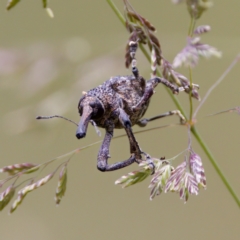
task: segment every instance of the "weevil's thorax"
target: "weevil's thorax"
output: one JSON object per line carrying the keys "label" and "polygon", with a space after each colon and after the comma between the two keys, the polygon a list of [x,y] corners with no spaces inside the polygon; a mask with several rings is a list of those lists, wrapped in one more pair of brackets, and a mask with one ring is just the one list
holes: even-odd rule
{"label": "weevil's thorax", "polygon": [[[114,77],[108,80],[112,82],[112,87],[116,93],[118,97],[122,100],[123,108],[128,115],[131,121],[132,125],[134,125],[145,113],[148,107],[149,103],[149,100],[143,107],[143,108],[138,111],[134,112],[132,111],[132,107],[138,104],[142,97],[145,91],[146,83],[145,79],[143,77],[139,76],[137,80],[134,76],[116,76],[118,77]],[[116,129],[117,128],[121,128],[121,124],[115,124]]]}
{"label": "weevil's thorax", "polygon": [[118,118],[118,109],[123,108],[128,115],[133,126],[145,113],[149,104],[149,102],[140,110],[136,112],[133,112],[132,109],[133,106],[137,105],[143,95],[145,88],[145,79],[141,77],[137,79],[133,76],[115,76],[106,81],[101,85],[95,88],[88,91],[80,100],[79,106],[84,98],[91,97],[96,98],[100,101],[103,106],[104,110],[103,116],[99,119],[93,119],[99,127],[105,128],[106,120],[110,119],[114,122],[115,128],[123,128]]}

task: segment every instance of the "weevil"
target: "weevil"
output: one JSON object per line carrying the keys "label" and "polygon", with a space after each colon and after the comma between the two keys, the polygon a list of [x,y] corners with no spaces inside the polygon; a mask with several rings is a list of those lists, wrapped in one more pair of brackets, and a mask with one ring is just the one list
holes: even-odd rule
{"label": "weevil", "polygon": [[[135,55],[138,43],[134,41],[129,42],[130,49],[130,53],[132,57],[132,75],[128,76],[116,76],[109,79],[99,86],[83,93],[78,105],[78,110],[81,117],[76,133],[76,137],[80,139],[86,136],[88,125],[90,121],[97,126],[105,129],[106,133],[97,157],[97,168],[101,171],[113,171],[128,166],[134,162],[138,163],[142,161],[142,154],[144,154],[139,145],[132,131],[132,126],[137,125],[141,127],[146,126],[148,122],[169,115],[178,114],[183,123],[184,118],[179,111],[171,111],[161,115],[151,118],[142,118],[146,112],[149,106],[151,98],[154,92],[154,89],[160,82],[170,89],[175,94],[185,89],[179,88],[172,84],[164,78],[154,77],[146,81],[140,74],[136,66],[136,62]],[[112,164],[108,164],[110,142],[111,142],[115,128],[118,129],[124,128],[128,138],[130,146],[130,155],[129,159]]]}

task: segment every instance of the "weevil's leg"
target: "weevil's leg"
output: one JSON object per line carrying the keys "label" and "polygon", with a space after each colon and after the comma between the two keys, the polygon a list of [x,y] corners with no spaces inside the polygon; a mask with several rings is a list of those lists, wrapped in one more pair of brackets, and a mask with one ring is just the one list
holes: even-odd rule
{"label": "weevil's leg", "polygon": [[[132,131],[131,124],[131,123],[128,116],[123,109],[119,108],[119,118],[127,134],[129,140],[130,146],[130,151],[131,155],[130,158],[124,161],[119,162],[112,164],[108,164],[109,152],[110,143],[113,136],[113,132],[114,126],[113,124],[108,124],[108,128],[106,130],[106,134],[100,149],[99,151],[98,158],[97,168],[101,171],[112,171],[120,169],[130,165],[135,162],[139,162],[138,163],[142,160],[142,155],[141,157],[142,152],[138,144]],[[151,159],[148,159],[149,163],[149,167],[150,165],[153,169],[153,173],[155,168],[154,164]]]}
{"label": "weevil's leg", "polygon": [[171,90],[172,90],[173,94],[177,94],[182,91],[185,91],[185,88],[183,87],[177,87],[173,84],[171,83],[167,80],[163,78],[157,77],[154,78],[149,80],[150,81],[154,80],[153,81],[157,80],[159,84],[160,83],[161,83],[167,87]]}
{"label": "weevil's leg", "polygon": [[151,118],[146,118],[139,120],[136,124],[141,127],[145,127],[146,126],[148,122],[158,119],[169,116],[174,115],[178,115],[180,119],[180,123],[183,124],[187,121],[186,120],[185,118],[179,110],[175,110],[171,111],[155,116]]}
{"label": "weevil's leg", "polygon": [[110,123],[107,129],[106,130],[106,134],[102,144],[99,151],[98,156],[97,168],[101,171],[112,171],[120,169],[130,165],[135,162],[135,156],[133,153],[130,157],[130,158],[124,161],[119,162],[112,164],[108,165],[109,151],[110,143],[113,136],[113,133],[114,125]]}
{"label": "weevil's leg", "polygon": [[140,78],[139,77],[139,72],[137,66],[137,62],[135,57],[138,46],[138,40],[134,41],[130,41],[129,44],[129,52],[132,59],[131,64],[132,68],[132,72],[136,79]]}
{"label": "weevil's leg", "polygon": [[127,134],[129,140],[130,146],[130,153],[135,155],[137,161],[142,159],[141,155],[142,151],[141,151],[137,141],[136,140],[134,135],[132,131],[131,124],[131,122],[128,115],[126,113],[122,108],[119,108],[119,119]]}
{"label": "weevil's leg", "polygon": [[138,110],[142,109],[142,108],[149,100],[153,94],[154,92],[154,88],[160,83],[164,84],[167,87],[171,89],[174,94],[178,94],[180,91],[184,91],[184,88],[182,87],[177,87],[164,78],[155,77],[151,79],[147,81],[147,82],[144,93],[141,99],[137,105],[133,106],[132,110],[134,111],[138,111]]}
{"label": "weevil's leg", "polygon": [[141,76],[139,75],[139,71],[137,67],[137,61],[135,57],[138,46],[138,41],[140,40],[136,39],[135,41],[130,41],[129,44],[129,52],[132,60],[131,61],[132,72],[135,78],[135,79],[139,81],[142,88],[145,89],[146,84],[146,80]]}
{"label": "weevil's leg", "polygon": [[130,153],[135,156],[135,160],[138,164],[139,163],[142,161],[142,157],[141,154],[144,154],[146,157],[147,155],[146,159],[148,162],[148,164],[152,170],[152,172],[153,174],[155,170],[155,166],[150,156],[142,151],[139,146],[137,141],[132,131],[131,124],[131,123],[128,116],[124,110],[120,108],[119,111],[119,118],[123,126],[124,127],[128,137],[130,145]]}

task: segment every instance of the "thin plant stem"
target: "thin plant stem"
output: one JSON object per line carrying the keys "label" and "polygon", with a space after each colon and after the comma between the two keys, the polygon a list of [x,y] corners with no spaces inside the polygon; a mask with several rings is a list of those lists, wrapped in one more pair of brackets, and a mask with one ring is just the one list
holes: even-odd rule
{"label": "thin plant stem", "polygon": [[[189,78],[190,84],[189,99],[190,108],[189,115],[189,120],[192,121],[193,109],[192,94],[192,82],[193,84],[192,77],[192,71],[191,67],[187,68],[189,69]],[[192,37],[196,21],[195,22],[195,18],[191,17],[189,29],[188,34],[189,37]]]}
{"label": "thin plant stem", "polygon": [[194,18],[192,17],[191,16],[190,23],[188,31],[188,36],[191,36],[192,35],[192,31]]}
{"label": "thin plant stem", "polygon": [[188,31],[188,36],[190,36],[192,31],[191,29],[192,29],[193,18],[191,17],[190,23]]}
{"label": "thin plant stem", "polygon": [[240,114],[240,107],[236,107],[229,109],[225,110],[215,113],[210,114],[205,117],[208,117],[214,116],[225,113],[229,113],[236,112]]}
{"label": "thin plant stem", "polygon": [[193,83],[192,78],[192,70],[190,66],[189,69],[189,76],[190,86],[189,97],[190,111],[189,116],[189,120],[192,121],[193,109],[192,94],[192,81]]}
{"label": "thin plant stem", "polygon": [[240,201],[237,195],[231,186],[223,173],[220,168],[216,161],[214,159],[210,151],[206,145],[203,140],[200,136],[195,127],[193,126],[191,129],[192,134],[193,134],[204,151],[209,159],[215,170],[221,179],[231,195],[237,204],[239,208],[240,206]]}
{"label": "thin plant stem", "polygon": [[189,28],[188,32],[188,36],[191,37],[192,37],[196,22],[195,18],[193,17],[191,17]]}
{"label": "thin plant stem", "polygon": [[231,63],[229,66],[216,82],[211,86],[200,103],[196,109],[193,115],[194,120],[195,119],[198,112],[205,102],[211,93],[217,86],[218,85],[224,80],[227,75],[237,63],[240,59],[240,52],[236,57]]}
{"label": "thin plant stem", "polygon": [[[206,154],[215,170],[233,198],[239,207],[240,207],[240,201],[237,195],[233,189],[228,182],[223,173],[219,167],[210,151],[207,146],[202,139],[198,133],[194,125],[191,128],[192,135],[193,134],[205,153]],[[125,21],[124,18],[120,12],[112,1],[113,0],[106,0],[110,6],[116,14],[120,21],[125,25]],[[171,94],[170,90],[167,90],[172,99],[174,103],[186,118],[186,114],[182,111],[182,108],[180,104],[173,94]],[[145,52],[144,50],[144,54],[149,61],[150,59],[150,57],[146,50]],[[239,55],[236,61],[238,61],[240,57]],[[227,71],[227,74],[231,69],[232,67]],[[222,81],[222,78],[220,81],[218,79],[217,83],[218,82]],[[194,26],[196,24],[193,24],[193,28]],[[210,94],[209,92],[208,96]],[[193,115],[196,116],[196,114]],[[225,77],[224,75],[223,78]]]}
{"label": "thin plant stem", "polygon": [[110,0],[106,0],[110,6],[117,16],[122,23],[124,26],[125,24],[125,20],[123,16],[114,3]]}

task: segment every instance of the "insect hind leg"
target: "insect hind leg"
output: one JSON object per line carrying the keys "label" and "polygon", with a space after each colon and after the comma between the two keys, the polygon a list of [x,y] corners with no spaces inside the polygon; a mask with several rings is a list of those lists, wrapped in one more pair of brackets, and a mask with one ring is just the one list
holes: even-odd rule
{"label": "insect hind leg", "polygon": [[175,110],[171,111],[155,116],[151,118],[144,118],[138,121],[136,124],[141,127],[145,127],[148,123],[148,122],[159,119],[165,117],[175,115],[179,116],[180,122],[181,124],[185,124],[186,123],[186,119],[185,118],[179,110]]}

